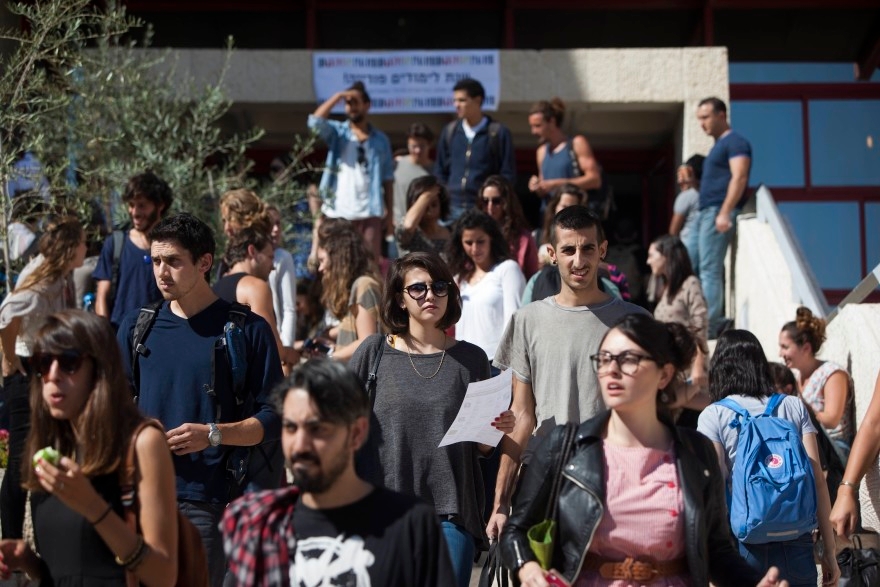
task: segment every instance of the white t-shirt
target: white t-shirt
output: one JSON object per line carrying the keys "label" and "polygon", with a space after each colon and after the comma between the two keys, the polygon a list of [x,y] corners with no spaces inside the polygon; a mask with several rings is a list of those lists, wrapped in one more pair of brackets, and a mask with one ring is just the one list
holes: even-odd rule
{"label": "white t-shirt", "polygon": [[[323,213],[329,217],[356,220],[370,217],[369,209],[370,197],[370,177],[365,163],[359,163],[358,151],[362,144],[353,136],[351,141],[344,145],[340,154],[340,161],[337,171],[336,194],[332,202],[325,202],[322,209]],[[365,152],[362,160],[367,161]]]}
{"label": "white t-shirt", "polygon": [[519,309],[525,281],[522,271],[514,260],[506,260],[494,266],[477,284],[472,285],[465,281],[459,281],[462,300],[462,316],[456,326],[456,338],[467,341],[482,348],[491,361],[504,331],[511,316]]}
{"label": "white t-shirt", "polygon": [[[730,422],[737,416],[734,411],[714,403],[704,409],[698,420],[698,431],[714,442],[720,443],[725,449],[727,470],[732,471],[735,462],[738,437],[738,430],[729,426]],[[808,434],[817,432],[810,419],[809,414],[802,400],[795,396],[786,396],[778,406],[775,413],[776,416],[793,422],[801,431],[801,437]],[[762,414],[770,397],[758,398],[735,394],[728,397],[735,401],[753,416]]]}

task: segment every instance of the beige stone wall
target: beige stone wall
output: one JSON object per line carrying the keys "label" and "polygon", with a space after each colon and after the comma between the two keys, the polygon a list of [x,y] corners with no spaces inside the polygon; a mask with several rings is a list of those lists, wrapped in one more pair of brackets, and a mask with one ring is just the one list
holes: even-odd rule
{"label": "beige stone wall", "polygon": [[[828,339],[823,346],[819,355],[822,359],[831,360],[847,368],[852,376],[855,388],[856,414],[857,422],[861,422],[870,403],[880,367],[880,304],[853,304],[845,306],[828,327],[827,332]],[[869,470],[861,485],[860,492],[863,522],[865,527],[880,531],[880,462],[876,462]]]}

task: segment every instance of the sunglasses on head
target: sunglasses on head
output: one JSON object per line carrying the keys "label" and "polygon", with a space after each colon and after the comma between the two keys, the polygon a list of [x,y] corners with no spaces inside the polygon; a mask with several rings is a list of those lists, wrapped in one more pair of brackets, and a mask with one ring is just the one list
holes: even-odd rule
{"label": "sunglasses on head", "polygon": [[444,297],[448,295],[449,291],[449,283],[445,281],[435,281],[429,285],[423,282],[417,282],[403,288],[404,291],[414,300],[420,300],[426,296],[429,287],[435,297]]}
{"label": "sunglasses on head", "polygon": [[60,369],[65,373],[72,375],[76,373],[82,366],[85,356],[83,353],[75,350],[68,350],[60,353],[43,353],[35,354],[31,360],[34,370],[41,375],[49,373],[54,362],[57,361]]}

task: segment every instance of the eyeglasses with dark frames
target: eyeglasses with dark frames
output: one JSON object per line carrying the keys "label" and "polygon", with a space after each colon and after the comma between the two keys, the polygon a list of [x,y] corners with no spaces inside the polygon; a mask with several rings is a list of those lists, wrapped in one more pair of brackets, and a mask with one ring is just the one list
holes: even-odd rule
{"label": "eyeglasses with dark frames", "polygon": [[449,291],[449,283],[441,280],[429,284],[422,282],[418,282],[402,288],[412,299],[417,301],[426,297],[428,289],[430,289],[435,297],[444,297],[448,295]]}
{"label": "eyeglasses with dark frames", "polygon": [[655,361],[651,356],[643,355],[630,351],[624,351],[616,355],[603,351],[591,356],[590,359],[595,372],[600,374],[608,372],[611,368],[611,363],[616,362],[621,372],[626,375],[634,375],[638,370],[642,360]]}
{"label": "eyeglasses with dark frames", "polygon": [[71,375],[75,374],[81,367],[85,358],[84,354],[76,350],[67,350],[60,353],[42,353],[36,354],[31,358],[31,362],[34,369],[38,374],[43,375],[48,374],[51,369],[53,363],[57,361],[60,369],[65,373]]}

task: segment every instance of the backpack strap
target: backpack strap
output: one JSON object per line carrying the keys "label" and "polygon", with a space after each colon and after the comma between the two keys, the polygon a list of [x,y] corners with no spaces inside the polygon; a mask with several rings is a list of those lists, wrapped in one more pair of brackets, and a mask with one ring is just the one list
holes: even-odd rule
{"label": "backpack strap", "polygon": [[[225,363],[229,368],[228,378],[232,383],[233,396],[237,406],[243,405],[246,399],[245,379],[237,380],[232,374],[232,361],[246,361],[246,357],[238,355],[239,351],[230,347],[226,334],[226,328],[224,325],[224,332],[215,342],[212,355],[211,374],[211,384],[204,386],[205,391],[211,398],[215,408],[215,422],[221,422],[221,407],[216,395],[218,353],[223,353],[225,357]],[[231,302],[227,318],[227,324],[232,323],[237,328],[243,331],[250,308],[246,305],[238,302]],[[237,353],[234,358],[229,355],[233,353]]]}
{"label": "backpack strap", "polygon": [[446,163],[446,167],[443,171],[448,174],[449,168],[449,159],[451,155],[451,143],[455,133],[456,127],[459,122],[458,120],[453,120],[444,127],[441,140],[438,146],[438,149],[443,149]]}
{"label": "backpack strap", "polygon": [[[738,403],[734,400],[728,397],[716,402],[716,404],[727,408],[733,411],[741,418],[745,421],[749,420],[751,418],[751,414]],[[735,428],[740,426],[739,418],[738,418],[730,422],[730,427]]]}
{"label": "backpack strap", "polygon": [[159,300],[141,308],[132,331],[131,364],[132,381],[134,386],[135,398],[136,403],[139,393],[139,356],[149,356],[150,352],[144,343],[156,319],[159,310],[164,302],[164,300]]}
{"label": "backpack strap", "polygon": [[571,176],[574,178],[580,177],[584,175],[583,171],[581,170],[578,162],[577,155],[574,150],[573,145],[573,138],[569,140],[568,149],[571,165],[573,175]]}
{"label": "backpack strap", "polygon": [[126,235],[124,230],[114,230],[111,236],[113,244],[113,248],[110,292],[109,290],[108,301],[111,305],[115,300],[120,277],[121,265],[121,255]]}
{"label": "backpack strap", "polygon": [[494,165],[494,173],[500,173],[502,166],[499,132],[501,127],[501,123],[493,120],[490,119],[487,129],[488,135],[488,143],[490,156]]}
{"label": "backpack strap", "polygon": [[784,395],[779,393],[774,393],[770,398],[762,415],[768,416],[772,416],[785,397]]}

